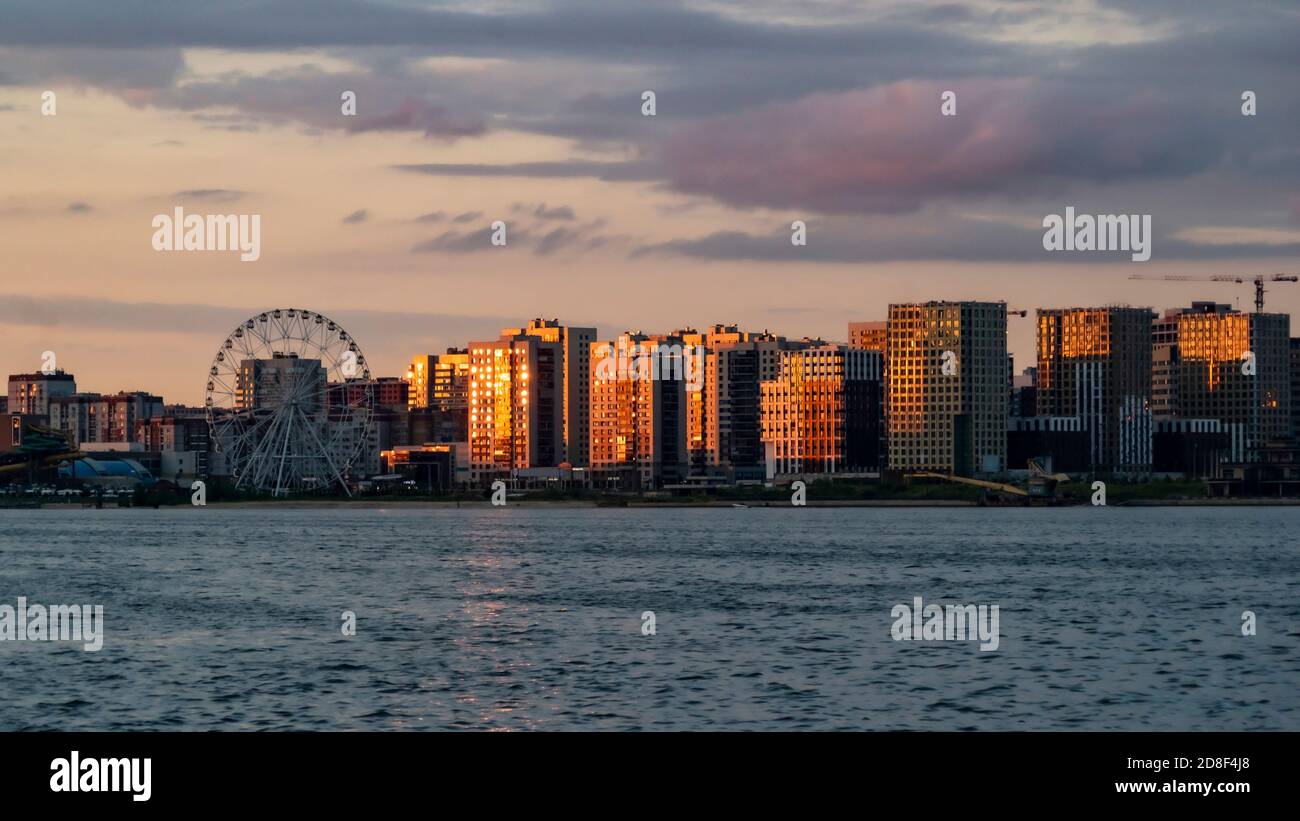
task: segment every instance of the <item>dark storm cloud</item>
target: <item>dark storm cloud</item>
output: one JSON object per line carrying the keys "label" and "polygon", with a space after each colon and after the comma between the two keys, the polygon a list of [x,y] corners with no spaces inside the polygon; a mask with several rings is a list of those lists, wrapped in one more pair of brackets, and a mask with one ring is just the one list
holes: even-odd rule
{"label": "dark storm cloud", "polygon": [[[479,13],[428,6],[354,0],[250,0],[235,13],[218,3],[151,3],[136,9],[89,0],[20,0],[7,8],[5,25],[0,28],[0,45],[115,48],[204,47],[263,50],[318,47],[410,46],[445,55],[552,54],[669,61],[701,54],[807,54],[808,47],[823,57],[856,55],[865,50],[904,53],[918,45],[918,33],[908,28],[862,24],[829,26],[773,24],[743,16],[725,16],[665,1],[651,4],[627,4],[590,0],[534,4],[533,8]],[[957,39],[932,34],[924,39],[962,45]]]}

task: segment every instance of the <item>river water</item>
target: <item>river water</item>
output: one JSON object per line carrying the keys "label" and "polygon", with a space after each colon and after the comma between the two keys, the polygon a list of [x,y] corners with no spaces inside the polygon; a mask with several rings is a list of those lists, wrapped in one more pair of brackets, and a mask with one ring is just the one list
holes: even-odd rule
{"label": "river water", "polygon": [[[596,509],[541,506],[473,509],[225,508],[0,511],[0,604],[102,604],[103,648],[91,653],[74,641],[0,641],[0,729],[84,730],[231,729],[1066,729],[1111,730],[1300,729],[1300,510],[1283,508]],[[897,641],[891,609],[919,597],[926,603],[999,606],[999,647],[983,652],[978,641]],[[1255,635],[1242,635],[1243,611],[1254,613]],[[355,614],[355,635],[344,635],[345,610]]]}

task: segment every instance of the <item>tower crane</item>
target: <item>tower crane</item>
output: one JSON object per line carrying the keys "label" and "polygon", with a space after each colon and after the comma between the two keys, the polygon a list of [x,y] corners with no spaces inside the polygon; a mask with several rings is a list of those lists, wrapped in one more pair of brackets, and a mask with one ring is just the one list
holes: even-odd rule
{"label": "tower crane", "polygon": [[1134,274],[1129,277],[1130,280],[1192,281],[1234,282],[1240,284],[1248,282],[1253,282],[1255,289],[1255,313],[1263,313],[1264,306],[1265,282],[1295,282],[1300,281],[1300,276],[1286,274],[1246,276],[1242,275],[1221,275],[1199,276],[1175,275],[1150,275]]}

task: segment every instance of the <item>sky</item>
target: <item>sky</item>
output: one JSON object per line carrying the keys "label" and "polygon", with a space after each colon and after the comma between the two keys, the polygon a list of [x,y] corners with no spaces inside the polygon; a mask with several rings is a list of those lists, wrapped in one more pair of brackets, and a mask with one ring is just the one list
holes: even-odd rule
{"label": "sky", "polygon": [[[150,390],[170,402],[201,403],[208,364],[227,334],[248,316],[277,306],[313,309],[336,319],[355,336],[376,375],[402,375],[409,357],[488,338],[539,315],[599,328],[603,336],[720,323],[844,341],[848,321],[884,319],[889,303],[953,298],[1003,300],[1032,318],[1008,320],[1017,369],[1033,363],[1033,308],[1126,304],[1166,309],[1204,298],[1251,308],[1249,285],[1129,280],[1130,276],[1300,273],[1300,6],[1284,0],[975,0],[971,2],[712,1],[440,2],[357,0],[251,0],[196,4],[149,0],[9,0],[0,12],[0,370],[38,371],[46,350],[89,391]],[[1087,214],[1150,214],[1152,258],[1134,263],[1128,253],[1044,251],[1042,219],[1070,207]],[[155,251],[152,219],[179,206],[188,213],[260,214],[261,258],[243,263],[237,253]],[[1267,295],[1270,310],[1300,313],[1300,284],[1276,284]],[[807,245],[790,244],[793,221],[807,224]],[[507,245],[492,246],[490,225],[505,221]],[[1242,115],[1242,92],[1255,93],[1256,115]],[[342,113],[343,92],[356,94],[356,116]],[[956,115],[941,112],[943,92],[955,92]],[[655,92],[655,116],[643,115],[643,91]],[[43,113],[43,92],[54,91],[55,114]]]}

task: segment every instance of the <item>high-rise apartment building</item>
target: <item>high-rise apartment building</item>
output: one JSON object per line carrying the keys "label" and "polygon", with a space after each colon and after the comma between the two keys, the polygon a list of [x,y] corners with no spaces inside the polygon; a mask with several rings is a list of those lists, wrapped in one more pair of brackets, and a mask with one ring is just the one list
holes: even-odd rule
{"label": "high-rise apartment building", "polygon": [[50,427],[65,432],[73,445],[89,442],[100,441],[100,414],[98,404],[102,398],[101,394],[90,392],[78,392],[73,394],[56,397],[48,402],[48,423]]}
{"label": "high-rise apartment building", "polygon": [[469,347],[470,367],[469,432],[470,480],[476,484],[483,484],[496,478],[508,476],[512,470],[556,466],[563,460],[564,383],[563,374],[564,353],[561,344],[525,334],[507,335],[495,341],[471,342]]}
{"label": "high-rise apartment building", "polygon": [[832,344],[780,352],[779,377],[761,384],[761,432],[768,478],[781,474],[837,473],[879,470],[883,356],[879,351]]}
{"label": "high-rise apartment building", "polygon": [[202,477],[208,475],[209,437],[209,425],[204,415],[191,413],[189,409],[170,406],[165,408],[162,415],[136,421],[135,441],[141,444],[146,452],[158,454],[159,477],[174,480],[183,477]]}
{"label": "high-rise apartment building", "polygon": [[571,327],[562,325],[558,319],[533,318],[526,327],[502,329],[502,337],[525,335],[559,345],[561,356],[560,366],[562,383],[561,410],[563,417],[561,435],[561,462],[566,462],[575,467],[584,467],[590,464],[589,448],[590,424],[589,413],[590,399],[589,395],[590,349],[597,336],[597,329],[590,327]]}
{"label": "high-rise apartment building", "polygon": [[1152,378],[1151,329],[1155,314],[1150,308],[1104,307],[1090,308],[1040,309],[1037,313],[1037,415],[1047,417],[1079,417],[1088,436],[1088,462],[1092,470],[1108,472],[1148,472],[1152,465],[1151,382]]}
{"label": "high-rise apartment building", "polygon": [[1225,427],[1231,441],[1228,462],[1255,461],[1266,442],[1288,436],[1292,427],[1289,315],[1240,312],[1223,303],[1196,302],[1189,308],[1171,309],[1152,324],[1153,384],[1162,386],[1156,410],[1163,418],[1218,419]]}
{"label": "high-rise apartment building", "polygon": [[887,354],[888,389],[887,422],[889,431],[888,456],[890,468],[907,471],[939,471],[965,475],[996,472],[1006,467],[1008,380],[1005,303],[965,301],[900,304],[889,306]]}
{"label": "high-rise apartment building", "polygon": [[1292,436],[1300,438],[1300,338],[1292,338],[1289,341],[1291,398]]}
{"label": "high-rise apartment building", "polygon": [[762,442],[761,419],[761,386],[763,382],[776,379],[780,373],[782,351],[824,344],[822,340],[791,341],[767,332],[744,332],[733,326],[715,325],[706,335],[706,361],[704,385],[704,435],[708,458],[708,469],[733,480],[761,481],[765,474],[765,448]]}
{"label": "high-rise apartment building", "polygon": [[448,348],[444,354],[435,355],[423,354],[414,356],[409,364],[406,379],[409,384],[408,405],[412,408],[437,408],[442,411],[463,410],[468,408],[469,390],[469,354],[466,349]]}
{"label": "high-rise apartment building", "polygon": [[882,399],[882,423],[880,427],[881,440],[878,448],[882,467],[887,464],[888,444],[888,429],[883,417],[887,413],[888,377],[888,357],[887,353],[888,335],[888,323],[884,321],[872,321],[868,322],[848,322],[849,346],[856,349],[877,351],[882,355],[883,369],[881,379]]}
{"label": "high-rise apartment building", "polygon": [[112,395],[103,395],[96,393],[78,393],[52,398],[49,403],[49,425],[66,432],[73,443],[79,445],[90,443],[124,443],[137,441],[138,423],[164,414],[163,398],[142,391],[132,392],[123,391]]}
{"label": "high-rise apartment building", "polygon": [[[685,389],[686,415],[686,439],[688,474],[692,476],[702,476],[708,473],[709,454],[705,434],[706,396],[705,383],[702,378],[688,382]],[[705,369],[707,370],[708,333],[698,331],[692,327],[672,331],[669,335],[680,339],[689,356],[705,357]]]}
{"label": "high-rise apartment building", "polygon": [[628,332],[611,341],[591,343],[590,465],[593,485],[629,490],[654,488],[684,479],[688,472],[688,379],[691,374],[687,358],[690,354],[680,335],[650,335]]}
{"label": "high-rise apartment building", "polygon": [[421,444],[427,442],[463,442],[468,440],[468,424],[470,389],[470,356],[467,349],[448,348],[445,353],[437,355],[418,355],[413,357],[407,371],[406,380],[410,385],[405,437],[395,437],[396,444]]}
{"label": "high-rise apartment building", "polygon": [[888,339],[887,322],[883,321],[873,321],[869,322],[848,322],[849,348],[878,351],[884,355]]}
{"label": "high-rise apartment building", "polygon": [[432,403],[435,365],[437,361],[437,356],[430,354],[418,354],[411,357],[406,374],[406,380],[409,386],[408,393],[408,407],[412,409],[430,407]]}
{"label": "high-rise apartment building", "polygon": [[323,411],[326,405],[328,380],[328,372],[319,359],[303,359],[294,354],[275,353],[270,359],[242,359],[236,378],[234,403],[236,410],[254,410],[262,408],[275,408],[292,401],[309,416]]}
{"label": "high-rise apartment building", "polygon": [[409,402],[409,384],[405,379],[398,377],[376,377],[368,379],[355,378],[339,383],[330,383],[328,393],[330,407],[364,407],[367,403],[376,411],[384,411],[389,412],[407,409]]}
{"label": "high-rise apartment building", "polygon": [[49,373],[44,372],[8,375],[7,408],[8,413],[38,416],[48,421],[50,400],[56,397],[73,395],[76,391],[75,377],[59,369]]}

